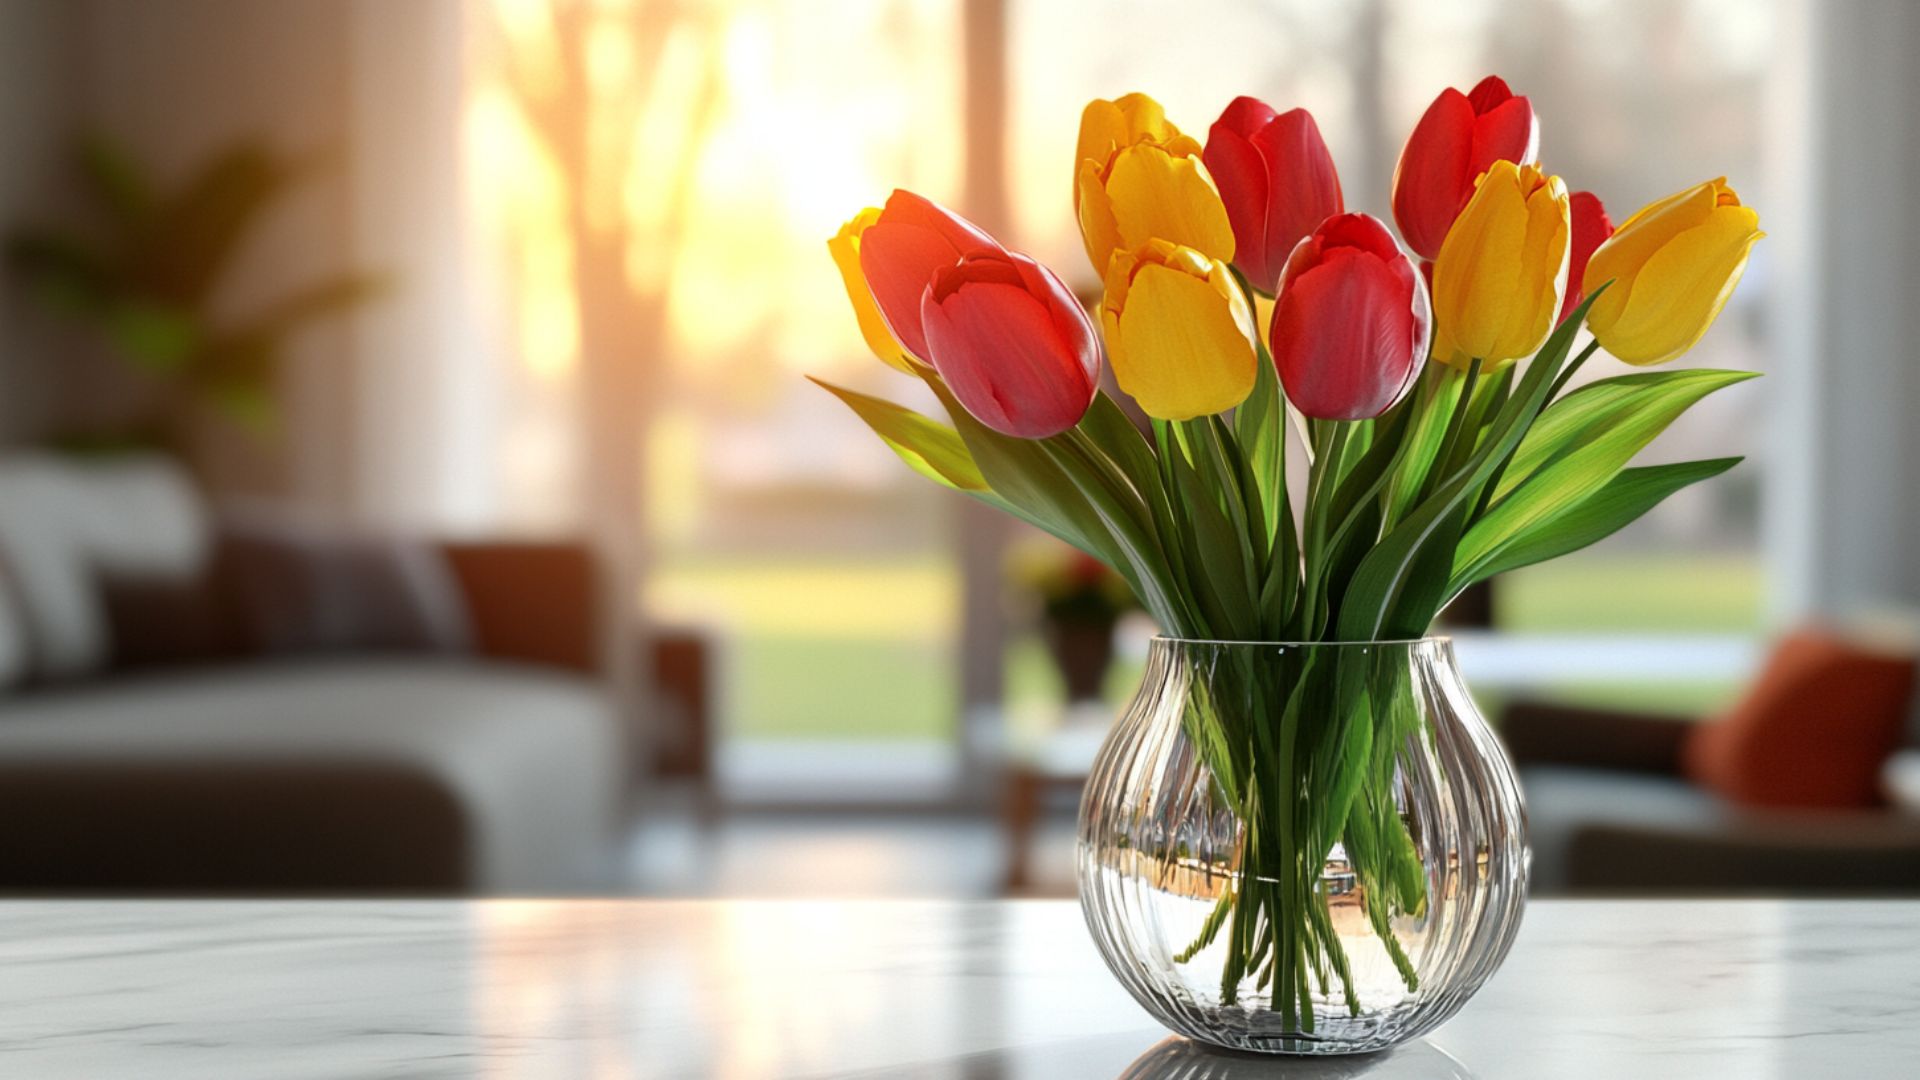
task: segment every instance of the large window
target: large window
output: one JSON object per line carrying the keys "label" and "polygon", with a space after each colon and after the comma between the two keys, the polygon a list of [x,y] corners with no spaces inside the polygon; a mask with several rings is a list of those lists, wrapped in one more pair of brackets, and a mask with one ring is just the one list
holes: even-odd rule
{"label": "large window", "polygon": [[[909,399],[916,387],[866,353],[824,243],[862,202],[880,203],[895,184],[951,201],[962,178],[960,15],[955,0],[871,0],[832,7],[773,2],[648,5],[599,0],[476,0],[466,139],[476,206],[499,296],[494,336],[508,356],[493,394],[506,503],[531,527],[560,528],[589,517],[578,482],[596,402],[583,399],[591,349],[641,368],[645,415],[636,416],[644,577],[638,602],[655,621],[702,631],[716,657],[716,734],[732,745],[866,741],[950,744],[954,735],[959,604],[949,501],[898,467],[851,414],[802,375]],[[592,340],[595,289],[620,295]]]}

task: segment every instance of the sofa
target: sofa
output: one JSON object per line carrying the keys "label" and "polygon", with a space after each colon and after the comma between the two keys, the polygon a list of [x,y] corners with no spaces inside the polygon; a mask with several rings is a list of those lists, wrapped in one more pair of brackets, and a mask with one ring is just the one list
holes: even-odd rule
{"label": "sofa", "polygon": [[627,769],[622,723],[597,677],[594,563],[582,546],[562,543],[436,543],[335,530],[261,511],[217,512],[204,506],[183,474],[160,458],[80,462],[36,454],[0,458],[0,805],[0,893],[546,894],[600,891],[617,884]]}
{"label": "sofa", "polygon": [[1611,893],[1920,894],[1920,744],[1913,723],[1914,660],[1911,649],[1862,644],[1829,630],[1808,629],[1789,635],[1774,648],[1755,683],[1724,716],[1708,719],[1592,709],[1540,701],[1516,701],[1503,712],[1499,727],[1520,771],[1534,856],[1532,889],[1538,895]]}

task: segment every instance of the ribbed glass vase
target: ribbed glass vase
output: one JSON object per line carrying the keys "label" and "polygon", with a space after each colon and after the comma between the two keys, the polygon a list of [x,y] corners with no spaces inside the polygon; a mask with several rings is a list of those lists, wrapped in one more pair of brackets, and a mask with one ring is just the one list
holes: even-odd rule
{"label": "ribbed glass vase", "polygon": [[1415,1037],[1452,1016],[1503,961],[1522,917],[1529,864],[1522,800],[1509,759],[1467,694],[1446,639],[1369,643],[1250,643],[1160,639],[1153,643],[1143,684],[1099,753],[1081,804],[1078,841],[1079,894],[1085,918],[1109,967],[1139,1002],[1175,1032],[1224,1047],[1278,1053],[1324,1054],[1372,1051]]}

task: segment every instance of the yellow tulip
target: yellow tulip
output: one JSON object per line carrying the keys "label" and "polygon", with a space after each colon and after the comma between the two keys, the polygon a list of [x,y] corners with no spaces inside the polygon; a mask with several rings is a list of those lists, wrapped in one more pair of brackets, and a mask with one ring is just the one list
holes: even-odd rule
{"label": "yellow tulip", "polygon": [[880,216],[879,208],[866,208],[851,218],[827,244],[856,315],[860,330],[868,346],[880,360],[904,372],[913,373],[913,363],[906,350],[891,334],[878,307],[862,271],[859,257],[860,237]]}
{"label": "yellow tulip", "polygon": [[[1570,226],[1569,192],[1559,177],[1545,175],[1538,167],[1497,160],[1478,181],[1474,193],[1445,236],[1433,270],[1434,358],[1464,369],[1475,358],[1489,371],[1533,353],[1542,345],[1556,323],[1567,279]],[[1589,269],[1588,281],[1599,281]]]}
{"label": "yellow tulip", "polygon": [[1634,365],[1652,365],[1672,360],[1690,349],[1712,324],[1742,276],[1752,245],[1765,234],[1759,230],[1757,212],[1743,205],[1722,177],[1652,203],[1634,214],[1591,257],[1584,276],[1587,283],[1614,282],[1590,309],[1587,325],[1601,346],[1618,359]]}
{"label": "yellow tulip", "polygon": [[1095,100],[1084,109],[1080,130],[1074,194],[1076,211],[1089,257],[1096,271],[1104,275],[1115,251],[1133,251],[1156,238],[1192,248],[1212,259],[1230,263],[1235,253],[1234,237],[1225,207],[1201,160],[1202,146],[1166,120],[1162,107],[1149,96],[1135,93],[1113,101]]}
{"label": "yellow tulip", "polygon": [[1253,389],[1257,368],[1257,327],[1253,312],[1231,274],[1226,259],[1214,259],[1192,248],[1153,238],[1136,250],[1116,252],[1108,265],[1101,319],[1109,357],[1119,384],[1150,416],[1176,421],[1224,411],[1241,403]]}

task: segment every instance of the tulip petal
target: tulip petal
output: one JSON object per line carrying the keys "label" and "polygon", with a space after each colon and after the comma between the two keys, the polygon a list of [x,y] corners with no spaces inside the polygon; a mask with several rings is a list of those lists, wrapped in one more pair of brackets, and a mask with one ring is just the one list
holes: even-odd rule
{"label": "tulip petal", "polygon": [[1274,109],[1258,99],[1244,95],[1235,98],[1222,113],[1214,126],[1236,133],[1245,138],[1251,138],[1253,134],[1268,124],[1278,115]]}
{"label": "tulip petal", "polygon": [[1234,236],[1221,199],[1197,157],[1177,156],[1159,146],[1143,144],[1125,148],[1116,155],[1106,186],[1122,247],[1136,248],[1156,238],[1191,247],[1214,259],[1231,261],[1235,251]]}
{"label": "tulip petal", "polygon": [[1512,184],[1485,184],[1454,225],[1434,267],[1435,358],[1452,363],[1459,356],[1487,359],[1494,350],[1500,329],[1509,321],[1517,294],[1524,288],[1518,253],[1524,249],[1527,221],[1524,199]]}
{"label": "tulip petal", "polygon": [[1500,76],[1491,74],[1485,77],[1468,92],[1468,100],[1476,115],[1484,115],[1514,97],[1509,85]]}
{"label": "tulip petal", "polygon": [[1613,226],[1600,200],[1590,192],[1575,192],[1570,196],[1569,205],[1571,231],[1569,243],[1568,278],[1560,317],[1563,321],[1585,296],[1585,271],[1594,251],[1613,233]]}
{"label": "tulip petal", "polygon": [[1077,144],[1076,164],[1093,159],[1098,170],[1104,173],[1114,153],[1120,148],[1144,141],[1161,142],[1179,135],[1178,129],[1166,121],[1163,106],[1146,94],[1130,93],[1112,101],[1097,99],[1089,103],[1083,111]]}
{"label": "tulip petal", "polygon": [[[1088,326],[1082,340],[1063,339],[1056,312],[1018,283],[1004,283],[999,267],[955,266],[928,290],[923,304],[923,318],[935,368],[967,411],[993,430],[1018,438],[1045,438],[1070,428],[1085,414],[1097,387],[1098,355]],[[968,280],[983,272],[995,280]]]}
{"label": "tulip petal", "polygon": [[1472,193],[1469,167],[1475,114],[1466,96],[1450,88],[1440,94],[1417,123],[1402,152],[1393,177],[1392,216],[1409,247],[1424,259],[1436,259],[1452,223]]}
{"label": "tulip petal", "polygon": [[1164,265],[1149,263],[1137,269],[1127,293],[1124,310],[1117,316],[1117,346],[1113,351],[1115,374],[1121,386],[1150,416],[1180,421],[1224,411],[1241,403],[1252,390],[1257,373],[1255,349],[1250,339],[1252,313],[1239,310],[1215,283]]}
{"label": "tulip petal", "polygon": [[909,191],[894,190],[879,217],[888,224],[911,224],[930,229],[944,238],[961,255],[984,251],[1003,250],[996,240],[973,224],[929,200]]}
{"label": "tulip petal", "polygon": [[1203,162],[1217,185],[1221,201],[1227,209],[1235,240],[1236,258],[1255,286],[1270,292],[1277,277],[1277,268],[1265,265],[1272,255],[1265,246],[1269,200],[1269,181],[1266,162],[1258,149],[1239,133],[1227,127],[1224,118],[1213,130],[1203,153]]}
{"label": "tulip petal", "polygon": [[1316,230],[1325,219],[1345,213],[1343,198],[1334,162],[1314,119],[1306,110],[1296,109],[1280,115],[1252,138],[1275,178],[1262,248],[1272,254],[1272,272],[1277,279],[1280,263],[1301,239]]}
{"label": "tulip petal", "polygon": [[891,335],[913,355],[927,360],[927,345],[920,323],[921,296],[937,271],[952,265],[968,254],[1005,253],[998,243],[979,228],[934,203],[910,192],[895,190],[872,224],[861,231],[858,254],[861,272]]}
{"label": "tulip petal", "polygon": [[1676,236],[1652,256],[1633,279],[1623,314],[1609,329],[1602,344],[1618,359],[1636,365],[1660,364],[1677,357],[1695,345],[1718,316],[1743,274],[1752,245],[1764,235],[1758,228],[1758,216],[1750,207],[1730,206],[1714,208],[1705,222]]}
{"label": "tulip petal", "polygon": [[927,342],[921,323],[921,298],[937,270],[953,265],[961,255],[939,232],[917,225],[889,223],[883,219],[863,232],[859,255],[862,272],[890,332],[914,356],[930,360]]}
{"label": "tulip petal", "polygon": [[1094,329],[1086,309],[1070,288],[1050,269],[1025,255],[1010,256],[1021,287],[1041,301],[1060,339],[1075,347],[1077,356],[1094,380],[1098,380],[1099,362]]}
{"label": "tulip petal", "polygon": [[1565,288],[1569,223],[1568,197],[1560,178],[1543,176],[1537,168],[1501,160],[1493,165],[1477,184],[1474,195],[1449,232],[1433,271],[1434,358],[1459,367],[1477,357],[1491,368],[1533,353],[1552,331]]}
{"label": "tulip petal", "polygon": [[1112,202],[1102,182],[1098,165],[1091,159],[1081,163],[1076,189],[1076,210],[1087,254],[1097,273],[1105,274],[1107,261],[1124,246],[1115,218]]}
{"label": "tulip petal", "polygon": [[1321,419],[1350,420],[1378,417],[1402,397],[1417,375],[1427,347],[1425,301],[1408,274],[1396,270],[1408,260],[1396,250],[1391,263],[1358,248],[1341,246],[1328,248],[1323,262],[1289,274],[1273,314],[1271,341],[1277,370],[1288,398],[1304,415]]}
{"label": "tulip petal", "polygon": [[1682,233],[1703,223],[1714,210],[1723,181],[1710,181],[1689,188],[1643,207],[1623,222],[1590,258],[1584,281],[1593,285],[1611,281],[1615,285],[1596,301],[1589,313],[1590,326],[1611,326],[1624,313],[1635,276],[1660,249]]}
{"label": "tulip petal", "polygon": [[879,218],[879,209],[868,208],[855,215],[827,244],[855,312],[863,339],[876,356],[884,362],[904,372],[913,373],[905,348],[891,335],[860,267],[859,250],[862,235]]}
{"label": "tulip petal", "polygon": [[1528,195],[1526,237],[1519,262],[1525,283],[1523,316],[1510,322],[1495,351],[1494,358],[1516,358],[1531,354],[1543,343],[1556,324],[1563,300],[1568,270],[1568,243],[1571,229],[1568,197],[1559,178],[1549,178],[1549,182]]}
{"label": "tulip petal", "polygon": [[1505,160],[1520,164],[1537,163],[1539,134],[1537,119],[1528,98],[1516,97],[1508,100],[1475,119],[1469,161],[1469,171],[1474,177],[1485,171],[1496,161]]}

